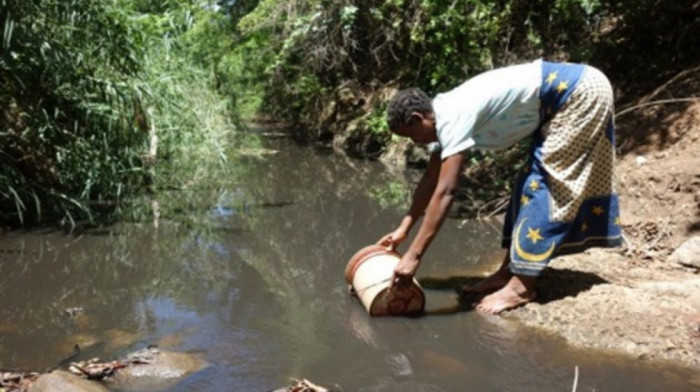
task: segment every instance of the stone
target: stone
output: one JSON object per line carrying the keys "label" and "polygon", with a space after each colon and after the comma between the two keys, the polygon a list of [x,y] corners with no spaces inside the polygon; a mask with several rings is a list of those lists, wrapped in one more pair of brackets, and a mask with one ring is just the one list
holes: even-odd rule
{"label": "stone", "polygon": [[410,141],[406,139],[402,139],[397,142],[390,145],[381,155],[379,159],[389,170],[401,171],[405,169],[407,164],[407,159],[406,152]]}
{"label": "stone", "polygon": [[398,353],[400,354],[389,355],[386,359],[392,369],[392,372],[397,376],[409,376],[414,373],[410,362],[407,356],[402,353]]}
{"label": "stone", "polygon": [[671,261],[686,266],[700,269],[700,236],[696,236],[691,238],[684,243],[672,253],[669,259]]}
{"label": "stone", "polygon": [[107,388],[98,382],[86,380],[63,370],[57,370],[43,375],[42,375],[33,383],[27,392],[108,392]]}
{"label": "stone", "polygon": [[168,389],[176,384],[185,377],[209,366],[207,362],[193,354],[172,352],[153,348],[149,348],[130,355],[126,362],[130,362],[129,366],[119,370],[113,378],[118,390],[141,391],[151,391]]}
{"label": "stone", "polygon": [[638,288],[642,291],[654,295],[662,295],[665,297],[672,297],[687,298],[692,294],[700,289],[700,279],[690,279],[690,280],[671,282],[647,282],[640,284]]}
{"label": "stone", "polygon": [[[700,290],[692,292],[691,293],[688,299],[688,304],[700,315]],[[699,318],[698,322],[700,322],[700,316]]]}

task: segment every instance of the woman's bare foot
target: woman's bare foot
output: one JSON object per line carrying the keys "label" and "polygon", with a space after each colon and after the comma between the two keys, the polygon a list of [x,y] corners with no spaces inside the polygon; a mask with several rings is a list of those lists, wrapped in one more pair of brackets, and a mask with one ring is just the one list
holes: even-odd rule
{"label": "woman's bare foot", "polygon": [[534,286],[535,278],[515,275],[513,275],[506,285],[499,290],[491,294],[484,297],[476,306],[476,310],[484,313],[493,314],[498,314],[506,310],[515,308],[531,301],[535,298],[536,294],[533,288]]}
{"label": "woman's bare foot", "polygon": [[504,287],[509,281],[512,275],[507,268],[500,268],[498,271],[479,281],[472,285],[461,287],[461,294],[478,294],[500,289]]}

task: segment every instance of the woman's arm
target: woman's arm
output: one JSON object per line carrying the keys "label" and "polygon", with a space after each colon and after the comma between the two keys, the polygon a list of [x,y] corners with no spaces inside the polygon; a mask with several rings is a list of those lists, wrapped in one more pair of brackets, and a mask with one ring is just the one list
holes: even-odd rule
{"label": "woman's arm", "polygon": [[425,171],[413,194],[412,203],[408,213],[403,220],[401,226],[406,226],[408,232],[419,218],[424,214],[438,183],[441,169],[440,152],[438,151],[431,154],[428,166]]}
{"label": "woman's arm", "polygon": [[420,218],[424,213],[438,182],[441,164],[440,157],[440,152],[437,151],[431,154],[428,166],[424,172],[413,194],[411,206],[408,212],[401,222],[397,229],[381,238],[378,244],[395,249],[399,244],[403,242],[413,226]]}
{"label": "woman's arm", "polygon": [[[419,266],[421,258],[444,221],[454,199],[458,188],[459,176],[464,158],[462,154],[457,154],[446,158],[441,162],[439,170],[439,177],[426,210],[424,220],[416,237],[394,271],[394,278],[393,282],[410,280],[415,274]],[[419,199],[415,199],[413,204],[417,204]]]}

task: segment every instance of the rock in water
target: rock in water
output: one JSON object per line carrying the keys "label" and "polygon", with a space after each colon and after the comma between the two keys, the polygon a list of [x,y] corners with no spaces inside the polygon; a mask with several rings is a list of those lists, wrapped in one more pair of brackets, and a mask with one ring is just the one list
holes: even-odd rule
{"label": "rock in water", "polygon": [[127,361],[131,364],[117,371],[113,379],[118,389],[133,391],[152,391],[163,390],[171,387],[188,375],[201,370],[209,366],[207,362],[193,354],[172,352],[150,348],[130,355]]}
{"label": "rock in water", "polygon": [[45,374],[39,377],[32,385],[27,392],[108,392],[108,389],[98,382],[93,381],[89,381],[65,371],[57,370],[50,373]]}
{"label": "rock in water", "polygon": [[413,374],[413,370],[409,360],[407,356],[402,353],[398,354],[387,356],[387,361],[391,367],[393,372],[395,376],[409,376]]}

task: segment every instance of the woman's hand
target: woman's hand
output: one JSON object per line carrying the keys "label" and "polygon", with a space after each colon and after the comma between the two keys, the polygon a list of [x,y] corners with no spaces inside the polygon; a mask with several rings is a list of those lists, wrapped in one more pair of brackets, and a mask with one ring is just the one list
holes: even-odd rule
{"label": "woman's hand", "polygon": [[390,287],[397,285],[407,284],[411,282],[417,271],[420,261],[416,255],[411,252],[407,252],[401,259],[394,269],[394,272],[390,283]]}
{"label": "woman's hand", "polygon": [[393,251],[406,239],[407,235],[406,231],[402,228],[398,228],[392,232],[382,237],[376,244],[382,246],[389,248],[388,249]]}

